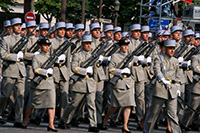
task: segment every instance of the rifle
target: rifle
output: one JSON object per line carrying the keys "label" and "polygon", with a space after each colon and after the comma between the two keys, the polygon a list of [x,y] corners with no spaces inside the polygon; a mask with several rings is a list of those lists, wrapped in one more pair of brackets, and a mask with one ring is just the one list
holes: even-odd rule
{"label": "rifle", "polygon": [[175,51],[174,57],[176,58],[180,57],[183,53],[188,47],[188,45],[191,41],[193,37],[193,35],[187,42],[187,43],[182,46],[179,47],[182,47],[177,49],[181,49],[179,51]]}
{"label": "rifle", "polygon": [[[28,49],[27,52],[32,53],[34,53],[38,51],[39,49],[38,41],[39,39],[31,46],[32,47]],[[50,28],[48,31],[48,34],[44,37],[42,38],[48,38],[48,37],[53,29],[54,28]]]}
{"label": "rifle", "polygon": [[21,39],[12,47],[10,51],[12,52],[10,53],[17,53],[22,50],[22,49],[27,43],[28,42],[30,37],[36,29],[38,27],[35,27],[33,31],[28,35],[26,37],[24,36],[25,32],[23,34]]}
{"label": "rifle", "polygon": [[191,57],[199,52],[199,49],[200,45],[196,46],[198,47],[194,47],[189,50],[183,57],[185,61],[187,61],[191,59]]}
{"label": "rifle", "polygon": [[[41,68],[46,69],[51,68],[57,60],[59,56],[63,54],[71,45],[72,44],[71,41],[75,38],[77,34],[75,35],[71,38],[72,39],[66,40],[55,50],[55,52],[42,64]],[[35,85],[39,85],[39,84],[42,80],[46,78],[46,77],[41,75],[37,75],[33,78],[32,83]]]}
{"label": "rifle", "polygon": [[78,44],[81,40],[81,38],[80,38],[74,43],[76,44],[72,43],[71,49],[71,53],[72,55],[77,52],[80,51],[80,50],[82,46],[80,45],[76,50],[77,42]]}
{"label": "rifle", "polygon": [[[103,50],[107,47],[106,46],[107,41],[111,40],[111,38],[114,33],[113,31],[113,33],[107,40],[102,42],[96,47],[92,53],[92,55],[90,57],[80,64],[80,67],[85,68],[86,68],[93,65],[99,58],[99,56],[103,54],[105,51]],[[81,76],[77,74],[72,75],[70,78],[73,82],[74,80],[74,83],[81,78]]]}
{"label": "rifle", "polygon": [[[128,67],[129,64],[133,59],[136,54],[137,52],[138,54],[139,49],[140,51],[143,46],[142,42],[139,46],[138,44],[138,46],[132,53],[127,55],[120,63],[117,67],[119,69],[123,69],[127,67]],[[115,76],[110,79],[110,83],[113,85],[117,85],[116,84],[119,79],[124,79],[122,78],[127,76],[125,75],[119,75],[121,76],[113,75]],[[142,50],[141,52],[143,52]]]}

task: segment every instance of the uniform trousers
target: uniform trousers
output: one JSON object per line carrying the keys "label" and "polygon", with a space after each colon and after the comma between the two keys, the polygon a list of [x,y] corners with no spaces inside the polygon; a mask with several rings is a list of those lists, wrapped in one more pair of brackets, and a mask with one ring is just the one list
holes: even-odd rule
{"label": "uniform trousers", "polygon": [[73,115],[78,107],[82,100],[86,99],[86,103],[88,110],[88,118],[90,123],[89,124],[90,127],[96,127],[97,125],[96,113],[95,100],[95,92],[90,93],[86,93],[72,92],[74,93],[73,96],[72,102],[66,107],[64,112],[63,116],[62,120],[63,118],[64,123],[69,124],[70,124],[73,117]]}
{"label": "uniform trousers", "polygon": [[153,133],[154,127],[154,126],[162,108],[163,104],[165,104],[167,109],[167,114],[171,129],[172,129],[172,133],[181,133],[181,130],[179,126],[177,112],[177,98],[171,99],[173,98],[169,98],[168,100],[154,96],[152,98],[152,103],[149,110],[148,109],[147,118],[146,116],[145,124],[144,133]]}
{"label": "uniform trousers", "polygon": [[15,99],[16,104],[15,111],[15,122],[22,122],[23,120],[23,112],[24,102],[24,98],[25,78],[19,77],[21,78],[12,78],[4,77],[3,80],[3,82],[1,90],[2,95],[7,98],[7,102],[1,103],[0,104],[2,104],[1,107],[3,104],[3,108],[0,109],[1,111],[0,112],[3,112],[4,111],[6,107],[11,94],[14,89],[17,89],[15,90],[16,94]]}

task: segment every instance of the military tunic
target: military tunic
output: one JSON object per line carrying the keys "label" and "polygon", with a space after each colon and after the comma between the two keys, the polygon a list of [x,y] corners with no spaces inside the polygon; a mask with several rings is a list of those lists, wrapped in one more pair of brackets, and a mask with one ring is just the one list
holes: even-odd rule
{"label": "military tunic", "polygon": [[[122,107],[135,106],[134,88],[134,78],[132,74],[128,77],[127,78],[119,79],[116,85],[114,87],[113,85],[111,96],[111,106],[114,107]],[[109,72],[110,70],[111,74],[119,76],[121,70],[117,68],[117,67],[125,57],[127,54],[128,53],[123,53],[120,51],[112,55],[111,61],[109,65]],[[131,62],[129,67],[131,70],[132,65]]]}
{"label": "military tunic", "polygon": [[[34,108],[55,108],[56,102],[56,95],[54,83],[53,78],[53,76],[48,76],[47,78],[42,80],[39,85],[38,84],[35,88],[34,84],[31,89],[31,102]],[[37,74],[42,75],[42,76],[46,76],[46,69],[42,69],[41,67],[44,62],[49,58],[49,54],[47,53],[41,52],[40,54],[36,55],[33,56],[32,65],[33,69],[36,75]]]}

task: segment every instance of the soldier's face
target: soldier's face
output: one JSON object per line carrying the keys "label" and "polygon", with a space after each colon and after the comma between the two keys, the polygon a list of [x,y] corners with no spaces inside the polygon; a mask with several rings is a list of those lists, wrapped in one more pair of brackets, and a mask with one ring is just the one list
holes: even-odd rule
{"label": "soldier's face", "polygon": [[48,34],[48,30],[46,29],[41,29],[40,32],[40,36],[44,37]]}
{"label": "soldier's face", "polygon": [[87,51],[88,53],[91,49],[91,42],[85,42],[81,44],[83,50]]}
{"label": "soldier's face", "polygon": [[142,33],[138,30],[134,31],[129,32],[131,33],[131,37],[136,40],[138,40],[140,38],[141,34]]}
{"label": "soldier's face", "polygon": [[91,31],[92,37],[94,37],[96,39],[100,39],[101,36],[100,29],[94,29]]}
{"label": "soldier's face", "polygon": [[148,41],[149,37],[149,32],[143,32],[142,34],[141,32],[141,37],[143,41]]}
{"label": "soldier's face", "polygon": [[174,55],[175,51],[175,47],[166,47],[166,49],[165,53],[168,57],[172,57]]}
{"label": "soldier's face", "polygon": [[46,53],[49,52],[50,48],[50,45],[44,44],[42,45],[40,45],[40,47],[41,51]]}
{"label": "soldier's face", "polygon": [[[34,27],[29,27],[29,28],[27,28],[28,34],[30,34],[33,31],[32,35],[36,35],[36,30],[34,30]],[[33,30],[34,30],[34,31]]]}
{"label": "soldier's face", "polygon": [[19,34],[21,33],[21,24],[17,24],[13,26],[13,32],[18,35]]}
{"label": "soldier's face", "polygon": [[73,30],[71,29],[67,29],[66,32],[66,36],[67,38],[71,38],[73,35]]}
{"label": "soldier's face", "polygon": [[84,32],[84,30],[79,30],[81,31],[77,34],[77,38],[81,38],[83,36]]}
{"label": "soldier's face", "polygon": [[[113,33],[113,31],[106,31],[108,32],[104,32],[106,38],[109,38]],[[112,37],[112,41],[114,39],[113,35]]]}
{"label": "soldier's face", "polygon": [[4,30],[5,32],[10,31],[6,34],[11,35],[13,31],[13,30],[10,26],[9,27],[5,27]]}
{"label": "soldier's face", "polygon": [[194,46],[198,47],[196,46],[200,45],[200,39],[195,39]]}
{"label": "soldier's face", "polygon": [[58,29],[57,30],[57,35],[59,38],[63,38],[65,35],[65,28],[60,28]]}
{"label": "soldier's face", "polygon": [[164,36],[160,38],[160,42],[167,40],[169,40],[169,36]]}
{"label": "soldier's face", "polygon": [[[27,29],[22,29],[20,34],[23,35],[26,30]],[[26,32],[25,35],[26,37]]]}
{"label": "soldier's face", "polygon": [[172,39],[177,40],[175,41],[179,41],[181,38],[181,32],[179,31],[177,31],[171,34]]}
{"label": "soldier's face", "polygon": [[191,41],[190,41],[189,45],[193,45],[195,41],[195,38],[192,36],[185,36],[184,38],[183,36],[184,43],[187,43],[190,39],[192,37]]}
{"label": "soldier's face", "polygon": [[49,36],[49,38],[54,38],[54,33],[51,33]]}
{"label": "soldier's face", "polygon": [[122,37],[121,32],[118,32],[114,34],[114,39],[115,41],[119,41]]}
{"label": "soldier's face", "polygon": [[126,53],[128,50],[128,45],[121,45],[120,47],[120,51],[124,53]]}

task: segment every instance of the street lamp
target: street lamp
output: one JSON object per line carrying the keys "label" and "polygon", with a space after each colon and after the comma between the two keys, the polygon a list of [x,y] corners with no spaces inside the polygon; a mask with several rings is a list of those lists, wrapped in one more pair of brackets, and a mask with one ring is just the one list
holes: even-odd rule
{"label": "street lamp", "polygon": [[117,26],[117,19],[119,15],[118,13],[120,8],[120,2],[117,0],[115,0],[114,4],[115,18],[115,24],[113,25]]}

